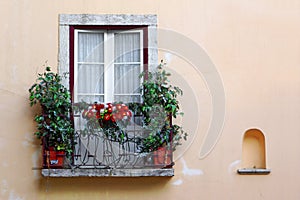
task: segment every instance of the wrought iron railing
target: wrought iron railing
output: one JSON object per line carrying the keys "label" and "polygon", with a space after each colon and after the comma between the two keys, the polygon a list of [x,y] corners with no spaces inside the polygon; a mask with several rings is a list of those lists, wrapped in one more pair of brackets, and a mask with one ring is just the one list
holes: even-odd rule
{"label": "wrought iron railing", "polygon": [[80,114],[75,116],[78,129],[75,131],[74,140],[75,144],[72,159],[74,159],[70,163],[70,168],[94,168],[105,169],[109,168],[120,169],[147,168],[169,168],[173,166],[172,153],[171,147],[162,147],[155,151],[151,152],[141,153],[138,144],[137,140],[146,136],[146,134],[141,126],[142,116],[133,115],[132,122],[126,129],[126,140],[120,143],[112,140],[105,135],[101,129],[93,131],[93,133],[85,133],[79,129],[85,126]]}

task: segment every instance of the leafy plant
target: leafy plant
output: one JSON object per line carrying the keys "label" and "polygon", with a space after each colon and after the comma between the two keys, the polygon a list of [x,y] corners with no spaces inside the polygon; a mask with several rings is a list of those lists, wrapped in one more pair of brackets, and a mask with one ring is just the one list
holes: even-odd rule
{"label": "leafy plant", "polygon": [[148,76],[148,79],[144,82],[142,86],[143,90],[143,104],[141,104],[141,107],[136,109],[143,113],[144,117],[144,127],[146,131],[149,135],[142,140],[140,147],[142,152],[148,152],[157,150],[160,147],[164,145],[172,145],[173,150],[175,150],[177,146],[181,144],[180,142],[182,138],[186,140],[187,134],[180,125],[172,124],[172,117],[175,118],[179,115],[183,115],[183,113],[179,111],[179,103],[177,99],[178,96],[183,95],[182,91],[179,87],[173,86],[169,83],[169,79],[168,79],[171,74],[165,71],[163,68],[165,64],[161,62],[161,63],[154,72],[150,72],[142,74],[142,77]]}
{"label": "leafy plant", "polygon": [[68,89],[64,87],[61,82],[63,77],[57,74],[52,72],[50,67],[46,67],[44,74],[38,74],[38,77],[35,83],[30,87],[29,91],[30,95],[29,94],[30,105],[33,106],[37,104],[41,105],[41,113],[37,114],[34,119],[37,124],[37,131],[34,133],[36,137],[42,140],[46,148],[53,147],[57,150],[62,150],[66,151],[69,156],[72,152],[72,139],[74,131],[70,117],[71,104],[70,93]]}

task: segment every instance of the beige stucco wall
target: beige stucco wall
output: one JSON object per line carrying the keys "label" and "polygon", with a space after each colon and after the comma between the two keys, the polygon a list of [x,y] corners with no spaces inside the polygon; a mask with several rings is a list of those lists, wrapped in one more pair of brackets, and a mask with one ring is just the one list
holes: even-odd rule
{"label": "beige stucco wall", "polygon": [[[0,112],[0,199],[24,199],[28,200],[41,199],[181,199],[299,199],[300,174],[296,171],[300,168],[300,144],[300,72],[300,2],[296,0],[255,0],[251,1],[241,0],[224,1],[208,0],[170,0],[166,1],[150,0],[75,0],[0,0],[0,70]],[[57,66],[58,42],[58,17],[59,13],[126,14],[157,14],[159,29],[168,29],[182,34],[191,39],[204,48],[219,72],[222,79],[226,97],[226,116],[222,133],[212,152],[200,160],[200,152],[210,121],[213,108],[211,101],[209,90],[205,84],[205,75],[194,72],[192,67],[183,59],[160,52],[162,58],[167,57],[171,69],[182,76],[189,86],[183,85],[189,91],[182,99],[183,111],[194,109],[189,99],[193,99],[198,107],[197,113],[187,114],[184,123],[187,130],[191,131],[189,144],[182,147],[177,154],[174,178],[80,178],[60,179],[42,178],[39,170],[31,170],[40,164],[39,142],[33,137],[34,127],[33,119],[34,111],[29,107],[27,91],[35,79],[38,72],[43,70],[42,66],[47,59],[51,66]],[[266,155],[267,167],[272,170],[270,175],[241,176],[236,173],[241,164],[243,132],[251,128],[259,128],[266,136]],[[181,84],[176,78],[174,82]],[[195,128],[194,123],[200,125]]]}

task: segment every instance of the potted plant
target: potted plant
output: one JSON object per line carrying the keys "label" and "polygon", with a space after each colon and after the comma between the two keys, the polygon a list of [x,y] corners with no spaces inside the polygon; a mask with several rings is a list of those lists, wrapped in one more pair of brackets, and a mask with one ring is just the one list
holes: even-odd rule
{"label": "potted plant", "polygon": [[43,166],[48,168],[59,167],[63,167],[63,159],[65,155],[70,156],[73,148],[72,139],[74,130],[70,118],[71,102],[69,90],[61,83],[63,77],[51,71],[50,67],[47,67],[44,73],[38,75],[36,82],[30,87],[29,92],[30,93],[29,98],[31,107],[37,104],[41,105],[41,110],[39,114],[36,115],[34,119],[37,124],[37,131],[34,133],[38,139],[41,139],[43,147]]}
{"label": "potted plant", "polygon": [[144,121],[145,132],[149,134],[141,141],[141,152],[153,152],[154,156],[154,164],[158,166],[172,166],[172,155],[177,146],[181,144],[182,139],[186,140],[187,134],[180,125],[174,124],[171,119],[184,114],[179,111],[179,102],[176,98],[184,93],[182,91],[179,87],[170,85],[168,77],[172,75],[164,70],[165,63],[161,62],[161,63],[154,72],[149,72],[146,74],[141,74],[148,77],[143,83],[142,87],[143,91],[143,102],[138,110],[142,113],[145,118]]}

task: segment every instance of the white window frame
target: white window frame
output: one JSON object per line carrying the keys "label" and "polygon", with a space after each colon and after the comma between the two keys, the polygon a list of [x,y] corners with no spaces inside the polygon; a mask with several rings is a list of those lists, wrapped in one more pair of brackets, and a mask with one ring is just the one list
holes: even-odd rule
{"label": "white window frame", "polygon": [[[97,33],[104,33],[104,31],[98,30],[88,30],[76,29],[74,32],[74,79],[77,80],[78,80],[78,65],[82,63],[79,63],[78,61],[78,33],[80,32]],[[80,100],[76,99],[78,98],[78,95],[93,95],[97,96],[98,95],[103,96],[106,94],[94,93],[96,92],[90,93],[78,93],[78,88],[77,90],[78,85],[75,81],[74,86],[74,102],[78,102]],[[83,64],[102,64],[104,65],[106,63],[98,63],[94,62],[90,63],[87,62]],[[92,103],[91,101],[90,103]]]}
{"label": "white window frame", "polygon": [[[143,55],[143,31],[141,30],[95,30],[75,29],[74,32],[74,79],[77,80],[78,74],[78,64],[89,64],[88,62],[86,63],[85,62],[81,63],[78,60],[78,33],[103,33],[104,37],[104,63],[98,63],[92,62],[91,64],[99,64],[104,65],[104,93],[78,93],[77,84],[74,84],[74,102],[79,102],[78,95],[87,95],[104,96],[104,103],[114,102],[114,95],[134,95],[139,96],[142,94],[140,93],[116,94],[114,91],[115,86],[114,85],[114,66],[120,64],[139,64],[140,68],[139,72],[141,73],[143,69],[143,62],[144,64]],[[139,46],[140,52],[140,62],[128,62],[116,63],[115,60],[114,50],[115,46],[114,41],[115,34],[122,34],[125,33],[139,33],[140,37],[140,42]]]}

